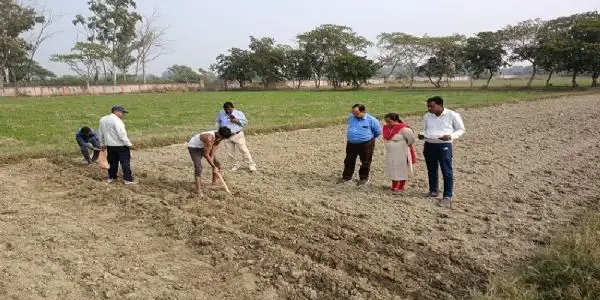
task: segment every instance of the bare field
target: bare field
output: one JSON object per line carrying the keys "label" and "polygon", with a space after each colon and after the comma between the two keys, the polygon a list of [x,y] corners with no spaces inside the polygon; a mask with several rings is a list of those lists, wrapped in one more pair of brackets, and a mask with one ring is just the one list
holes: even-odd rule
{"label": "bare field", "polygon": [[[36,159],[3,166],[0,170],[0,298],[29,299],[43,298],[58,299],[116,298],[131,299],[396,299],[452,299],[467,296],[472,290],[484,287],[489,276],[523,261],[554,232],[563,231],[600,200],[600,168],[596,163],[600,158],[599,95],[592,95],[461,110],[468,133],[455,144],[454,162],[456,181],[455,209],[451,211],[434,205],[423,197],[427,187],[424,162],[420,160],[405,195],[392,195],[383,174],[383,144],[377,143],[370,187],[362,189],[334,183],[342,171],[345,138],[343,126],[251,136],[248,142],[260,169],[256,175],[243,171],[224,173],[235,195],[230,196],[220,189],[212,189],[200,201],[192,195],[193,169],[184,144],[133,152],[133,169],[140,185],[104,184],[105,173],[71,158]],[[408,118],[409,123],[419,130],[421,118]]]}

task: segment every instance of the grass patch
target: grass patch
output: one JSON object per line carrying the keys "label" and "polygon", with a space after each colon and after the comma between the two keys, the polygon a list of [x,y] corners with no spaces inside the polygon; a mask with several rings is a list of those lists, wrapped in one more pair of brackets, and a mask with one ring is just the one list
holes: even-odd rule
{"label": "grass patch", "polygon": [[267,133],[273,131],[320,127],[343,123],[353,103],[365,103],[370,113],[379,116],[392,111],[405,115],[424,112],[424,99],[433,95],[442,95],[450,108],[483,106],[519,100],[529,100],[583,92],[563,89],[541,90],[366,90],[344,91],[262,91],[210,92],[90,96],[9,98],[0,99],[0,163],[26,158],[45,157],[50,155],[78,153],[74,138],[75,131],[82,126],[97,128],[99,118],[109,112],[112,105],[121,103],[131,112],[125,119],[130,137],[136,146],[149,147],[185,142],[192,134],[214,127],[216,114],[224,101],[233,101],[237,107],[245,112],[251,122],[247,133]]}
{"label": "grass patch", "polygon": [[535,256],[531,262],[509,273],[500,275],[492,279],[488,286],[488,291],[484,294],[477,294],[473,299],[504,299],[527,300],[550,299],[600,299],[600,215],[593,213],[582,219],[582,223],[573,231],[553,239],[548,246]]}

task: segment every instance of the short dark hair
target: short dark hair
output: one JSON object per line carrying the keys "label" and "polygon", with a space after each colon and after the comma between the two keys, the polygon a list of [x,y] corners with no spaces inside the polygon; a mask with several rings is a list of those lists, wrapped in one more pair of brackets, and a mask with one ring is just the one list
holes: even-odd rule
{"label": "short dark hair", "polygon": [[231,102],[225,102],[223,105],[223,109],[230,108],[234,108],[234,104]]}
{"label": "short dark hair", "polygon": [[231,132],[230,128],[226,127],[220,127],[218,130],[219,135],[224,138],[227,139],[231,137],[232,136],[232,132]]}
{"label": "short dark hair", "polygon": [[352,106],[352,109],[357,108],[357,106],[360,112],[364,112],[366,109],[365,105],[361,104],[356,104]]}
{"label": "short dark hair", "polygon": [[427,103],[434,102],[436,104],[444,106],[443,105],[443,101],[442,97],[438,96],[434,96],[432,97],[431,97],[427,99]]}
{"label": "short dark hair", "polygon": [[89,127],[85,126],[81,128],[80,132],[84,134],[89,135],[92,131]]}
{"label": "short dark hair", "polygon": [[402,122],[398,114],[396,113],[389,113],[385,115],[384,118],[385,119],[394,120],[392,121]]}

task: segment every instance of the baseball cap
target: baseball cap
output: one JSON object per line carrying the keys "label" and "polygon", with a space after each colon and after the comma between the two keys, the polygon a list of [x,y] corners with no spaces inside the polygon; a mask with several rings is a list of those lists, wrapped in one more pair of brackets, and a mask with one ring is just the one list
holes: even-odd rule
{"label": "baseball cap", "polygon": [[114,107],[113,105],[111,112],[119,111],[120,112],[124,113],[128,113],[128,112],[123,106],[119,105],[115,105]]}

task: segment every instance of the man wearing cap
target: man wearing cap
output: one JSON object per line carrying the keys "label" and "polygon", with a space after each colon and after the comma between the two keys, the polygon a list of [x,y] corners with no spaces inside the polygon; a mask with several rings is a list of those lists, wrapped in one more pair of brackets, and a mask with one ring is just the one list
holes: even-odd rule
{"label": "man wearing cap", "polygon": [[107,149],[107,159],[109,164],[108,175],[108,182],[110,183],[117,179],[118,166],[120,162],[123,173],[124,184],[134,184],[133,178],[130,166],[130,150],[133,146],[129,139],[122,119],[128,111],[122,106],[117,105],[112,107],[112,113],[101,118],[99,123],[98,136],[101,145]]}
{"label": "man wearing cap", "polygon": [[[244,156],[251,172],[256,171],[256,166],[246,144],[245,136],[243,130],[248,123],[246,117],[243,112],[235,109],[233,103],[227,102],[223,104],[223,109],[219,113],[216,122],[217,128],[226,127],[230,129],[232,134],[229,139],[225,140],[229,147],[229,157],[234,158],[233,154],[234,154],[238,148]],[[238,169],[237,162],[232,169],[234,171]]]}

